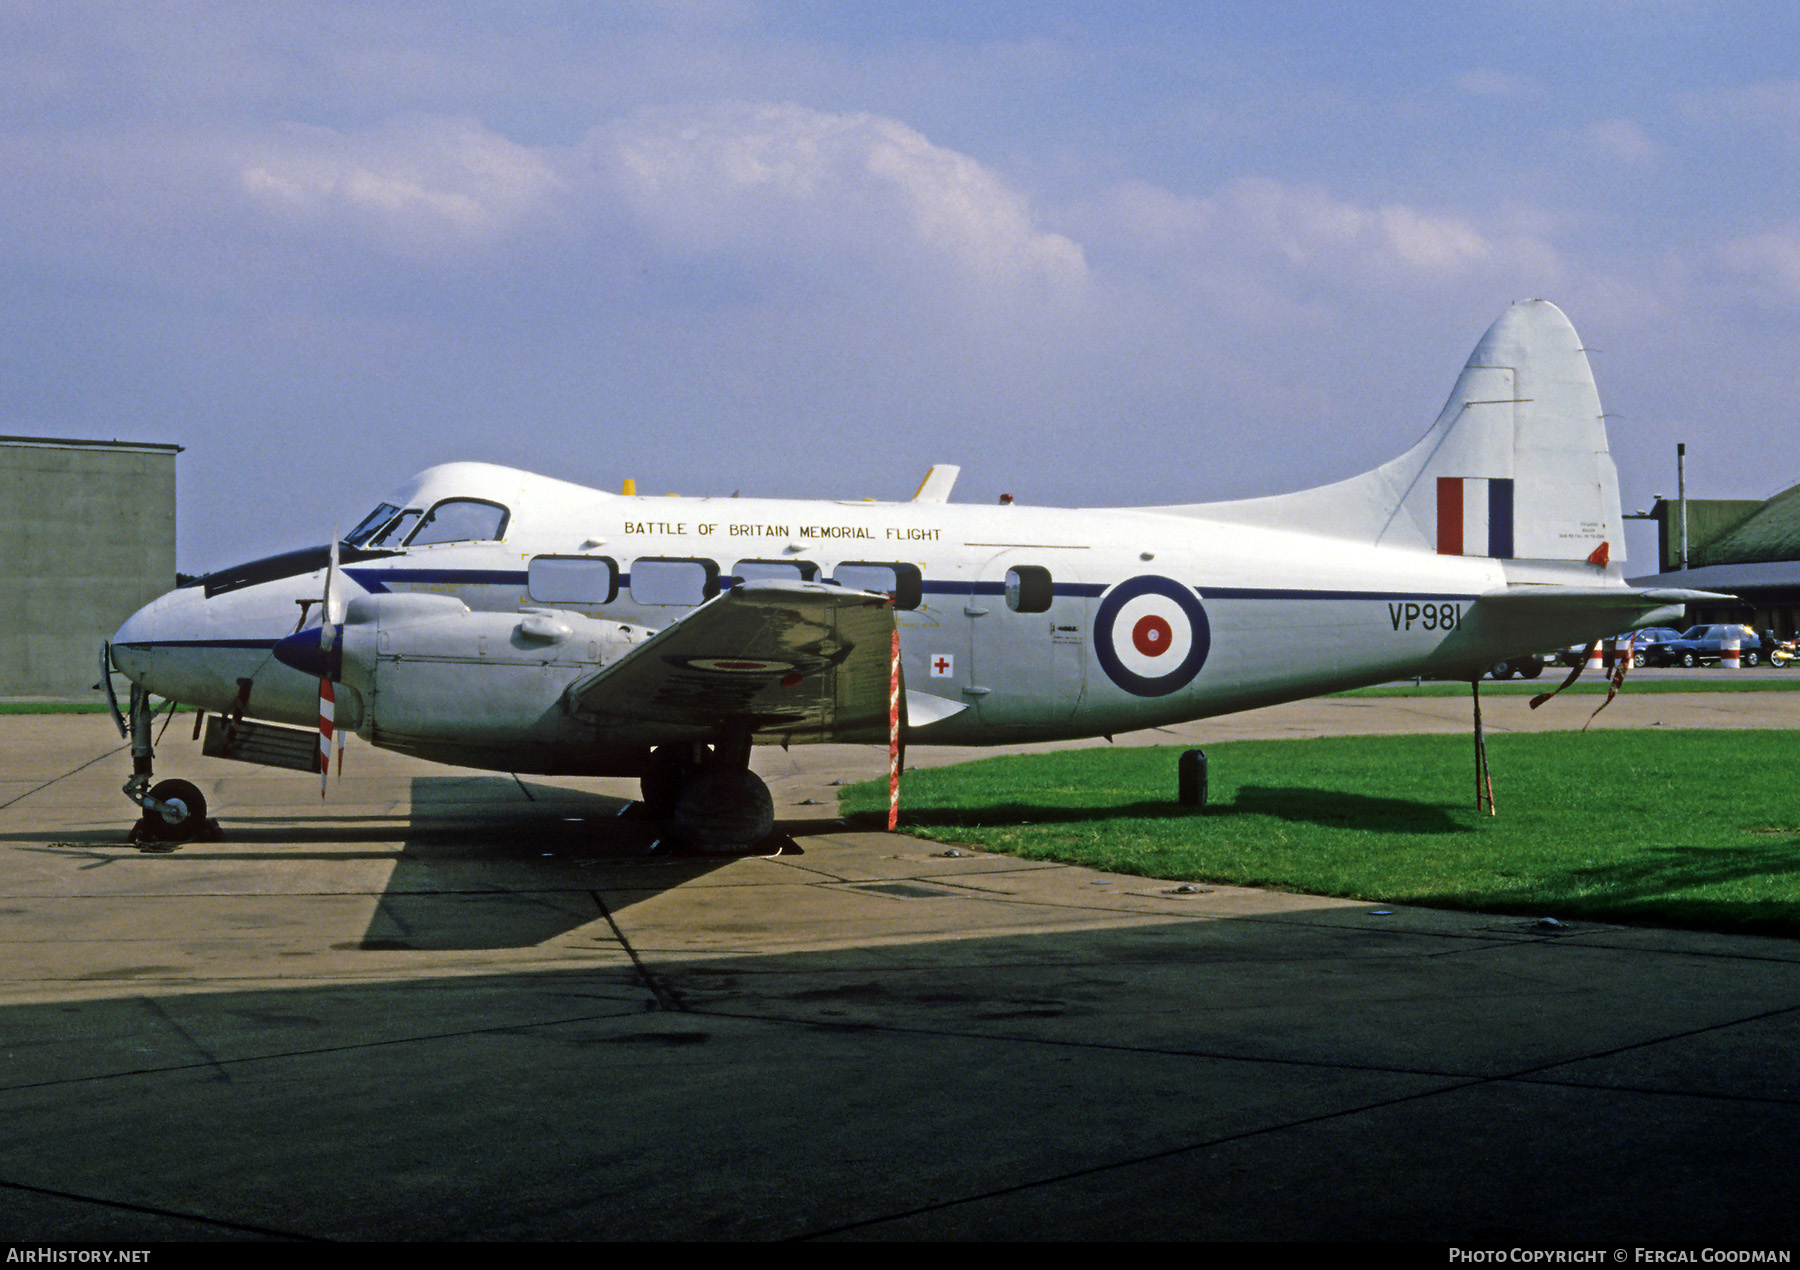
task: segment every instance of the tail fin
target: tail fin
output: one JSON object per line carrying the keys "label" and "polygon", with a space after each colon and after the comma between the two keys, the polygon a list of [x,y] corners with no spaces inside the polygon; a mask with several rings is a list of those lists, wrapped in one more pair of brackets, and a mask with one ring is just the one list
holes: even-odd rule
{"label": "tail fin", "polygon": [[1609,452],[1599,399],[1585,352],[1568,318],[1547,300],[1515,303],[1491,326],[1472,354],[1436,423],[1413,449],[1375,470],[1342,482],[1290,495],[1170,509],[1203,517],[1455,555],[1586,562],[1602,566],[1624,560],[1624,546],[1616,470]]}

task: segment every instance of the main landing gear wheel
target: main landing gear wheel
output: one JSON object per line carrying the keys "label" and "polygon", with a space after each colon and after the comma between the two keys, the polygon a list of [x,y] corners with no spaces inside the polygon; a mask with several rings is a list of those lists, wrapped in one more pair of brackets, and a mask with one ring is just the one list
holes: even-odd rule
{"label": "main landing gear wheel", "polygon": [[774,830],[773,799],[764,781],[749,769],[717,766],[700,770],[683,783],[672,817],[678,835],[701,851],[715,852],[745,849],[768,838]]}
{"label": "main landing gear wheel", "polygon": [[641,778],[642,803],[638,816],[668,824],[668,843],[682,849],[708,854],[798,852],[791,839],[775,832],[773,799],[764,781],[748,768],[748,734],[741,731],[739,735],[722,737],[717,745],[678,743],[656,748]]}
{"label": "main landing gear wheel", "polygon": [[171,845],[194,840],[207,830],[206,801],[200,790],[190,782],[177,779],[160,781],[148,791],[148,797],[163,805],[162,811],[146,810],[136,827],[134,837],[142,841]]}

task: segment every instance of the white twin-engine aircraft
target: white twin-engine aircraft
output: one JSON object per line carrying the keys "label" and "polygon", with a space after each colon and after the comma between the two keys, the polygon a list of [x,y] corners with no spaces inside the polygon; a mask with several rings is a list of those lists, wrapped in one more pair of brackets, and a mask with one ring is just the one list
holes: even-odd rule
{"label": "white twin-engine aircraft", "polygon": [[[910,503],[619,496],[502,467],[462,463],[434,467],[408,482],[338,543],[258,561],[193,580],[135,613],[110,642],[110,664],[132,680],[135,771],[126,793],[144,809],[141,834],[178,841],[202,832],[205,798],[185,780],[150,786],[149,694],[214,711],[206,752],[320,771],[315,731],[324,698],[335,697],[335,722],[373,744],[435,761],[512,772],[641,777],[646,810],[699,849],[740,849],[772,835],[771,795],[748,765],[754,744],[888,741],[894,724],[907,742],[972,745],[1117,734],[1422,674],[1474,680],[1498,660],[1676,618],[1697,592],[1633,589],[1624,584],[1620,502],[1596,388],[1577,334],[1555,305],[1536,300],[1511,306],[1481,339],[1435,425],[1402,457],[1350,480],[1290,495],[1202,505],[1075,510],[947,503],[956,468],[935,467]],[[889,709],[895,631],[904,690]]]}

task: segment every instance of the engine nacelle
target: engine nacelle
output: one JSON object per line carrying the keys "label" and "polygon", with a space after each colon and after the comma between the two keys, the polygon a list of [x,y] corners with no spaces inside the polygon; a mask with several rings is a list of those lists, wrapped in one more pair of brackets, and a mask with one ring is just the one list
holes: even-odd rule
{"label": "engine nacelle", "polygon": [[453,596],[404,593],[362,596],[349,603],[339,634],[341,661],[339,707],[342,722],[373,743],[400,750],[436,749],[443,744],[481,748],[496,745],[554,745],[580,732],[561,704],[570,683],[619,657],[653,633],[648,629],[555,609],[531,609],[516,613],[474,611]]}

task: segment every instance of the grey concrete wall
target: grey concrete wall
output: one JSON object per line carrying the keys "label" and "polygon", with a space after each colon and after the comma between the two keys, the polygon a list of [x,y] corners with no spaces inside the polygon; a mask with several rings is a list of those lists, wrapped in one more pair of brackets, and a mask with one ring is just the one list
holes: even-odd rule
{"label": "grey concrete wall", "polygon": [[0,697],[86,697],[98,677],[99,647],[135,609],[175,585],[175,446],[0,438]]}

